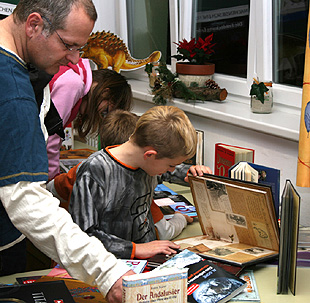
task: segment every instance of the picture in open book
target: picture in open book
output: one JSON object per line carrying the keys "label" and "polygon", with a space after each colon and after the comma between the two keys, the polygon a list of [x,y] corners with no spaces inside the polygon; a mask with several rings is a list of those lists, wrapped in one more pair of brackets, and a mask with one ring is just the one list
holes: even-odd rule
{"label": "picture in open book", "polygon": [[196,209],[203,235],[174,241],[181,246],[181,249],[188,249],[201,254],[211,259],[238,265],[245,266],[278,256],[279,250],[279,232],[278,223],[275,214],[272,191],[270,187],[260,184],[211,175],[206,174],[202,177],[197,177],[189,176],[190,184]]}

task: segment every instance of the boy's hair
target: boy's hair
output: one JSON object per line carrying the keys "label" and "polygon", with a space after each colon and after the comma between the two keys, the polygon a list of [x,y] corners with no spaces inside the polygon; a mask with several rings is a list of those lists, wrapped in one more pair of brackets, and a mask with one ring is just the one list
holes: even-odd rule
{"label": "boy's hair", "polygon": [[157,151],[157,158],[168,158],[172,159],[181,156],[191,158],[196,152],[197,138],[195,129],[186,115],[181,109],[173,106],[155,106],[144,113],[138,120],[135,131],[131,137],[131,140],[140,147],[150,146]]}
{"label": "boy's hair", "polygon": [[101,123],[99,133],[100,138],[101,142],[101,148],[104,148],[108,146],[114,145],[121,144],[127,141],[134,131],[139,117],[135,114],[128,111],[117,109],[108,113]]}
{"label": "boy's hair", "polygon": [[87,15],[95,22],[97,19],[97,12],[92,0],[20,0],[13,12],[14,22],[17,23],[21,23],[26,22],[27,18],[31,13],[35,12],[39,13],[43,17],[47,18],[51,23],[50,25],[45,19],[44,22],[45,31],[49,36],[56,30],[65,28],[67,18],[72,9],[72,6],[83,7]]}

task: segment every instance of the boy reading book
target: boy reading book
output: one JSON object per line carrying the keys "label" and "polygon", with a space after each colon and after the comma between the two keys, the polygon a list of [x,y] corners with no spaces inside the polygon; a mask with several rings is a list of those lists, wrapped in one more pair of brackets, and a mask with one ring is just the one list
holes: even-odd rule
{"label": "boy reading book", "polygon": [[[105,118],[101,124],[100,131],[101,144],[104,148],[112,145],[121,144],[127,141],[134,130],[139,117],[135,114],[124,110],[117,109],[109,113]],[[156,229],[158,239],[163,240],[169,240],[174,238],[179,235],[186,226],[193,221],[193,218],[177,212],[168,222],[164,217],[159,207],[152,200],[151,211]],[[72,188],[76,178],[76,171],[79,164],[72,168],[68,173],[64,173],[55,177],[48,185],[48,189],[57,197],[62,201],[62,206],[68,209]],[[189,169],[192,174],[212,173],[210,168],[205,166],[193,166],[181,163],[183,164],[178,165],[173,172],[166,172],[160,176],[162,181],[173,181],[178,179],[178,183],[182,183],[187,184],[184,180]]]}
{"label": "boy reading book", "polygon": [[134,132],[128,141],[118,146],[111,146],[97,152],[81,163],[77,170],[76,179],[70,199],[69,210],[75,222],[90,235],[95,236],[101,240],[109,251],[122,258],[146,258],[158,253],[172,254],[179,247],[170,241],[156,241],[155,227],[150,210],[154,189],[157,184],[156,176],[169,171],[173,171],[175,167],[194,154],[196,150],[196,131],[182,110],[172,106],[156,106],[148,111],[139,118]]}

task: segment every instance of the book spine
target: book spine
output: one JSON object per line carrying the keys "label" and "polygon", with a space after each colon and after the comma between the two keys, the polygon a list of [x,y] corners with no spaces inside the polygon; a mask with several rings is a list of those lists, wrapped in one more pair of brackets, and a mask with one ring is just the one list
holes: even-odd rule
{"label": "book spine", "polygon": [[215,164],[214,173],[215,175],[228,177],[228,171],[231,166],[235,163],[235,152],[225,148],[225,147],[215,144]]}
{"label": "book spine", "polygon": [[123,303],[131,303],[135,302],[144,303],[150,302],[154,303],[158,302],[173,303],[187,303],[187,272],[186,275],[174,274],[176,275],[163,276],[154,278],[150,278],[133,281],[127,281],[123,280]]}

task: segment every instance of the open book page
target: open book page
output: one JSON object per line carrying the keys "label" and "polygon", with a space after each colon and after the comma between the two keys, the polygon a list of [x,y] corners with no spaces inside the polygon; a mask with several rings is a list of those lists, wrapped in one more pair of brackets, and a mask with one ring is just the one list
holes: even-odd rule
{"label": "open book page", "polygon": [[[278,253],[279,239],[278,228],[274,210],[271,189],[257,184],[208,175],[201,177],[190,177],[190,182],[195,204],[203,234],[206,235],[205,239],[217,241],[214,244],[208,243],[204,253],[208,255],[218,256],[224,259],[231,260],[231,258],[237,258],[241,263],[257,258],[256,256],[270,255]],[[214,251],[215,247],[220,240],[227,247],[228,245],[231,251]],[[236,249],[244,251],[237,253]],[[187,243],[192,238],[186,239]],[[176,242],[180,245],[180,240]]]}

